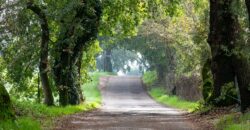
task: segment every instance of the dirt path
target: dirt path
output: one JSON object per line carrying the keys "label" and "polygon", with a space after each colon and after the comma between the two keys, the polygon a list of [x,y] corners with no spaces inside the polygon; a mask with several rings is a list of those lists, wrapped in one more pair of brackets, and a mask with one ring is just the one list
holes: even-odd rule
{"label": "dirt path", "polygon": [[176,109],[165,107],[157,103],[149,97],[143,88],[139,77],[118,77],[114,76],[108,78],[108,81],[105,87],[101,87],[103,99],[103,107],[99,110],[88,113],[81,113],[65,117],[57,124],[56,130],[67,130],[71,129],[78,130],[195,130],[199,129],[192,125],[186,117],[184,112]]}

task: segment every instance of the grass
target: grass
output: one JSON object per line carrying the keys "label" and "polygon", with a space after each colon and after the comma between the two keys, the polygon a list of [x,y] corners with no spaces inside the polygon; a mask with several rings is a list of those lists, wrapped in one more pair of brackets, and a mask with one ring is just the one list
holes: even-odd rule
{"label": "grass", "polygon": [[32,130],[51,129],[53,126],[53,121],[54,119],[64,115],[74,114],[74,113],[87,111],[100,107],[101,103],[101,95],[98,88],[99,81],[99,77],[101,76],[108,75],[108,73],[91,73],[92,81],[83,85],[84,94],[86,98],[86,102],[82,104],[74,106],[70,106],[62,107],[56,106],[48,107],[42,104],[27,102],[21,102],[14,99],[12,101],[14,107],[17,115],[17,119],[14,122],[9,120],[3,121],[0,122],[0,130]]}
{"label": "grass", "polygon": [[181,109],[186,110],[190,112],[192,112],[197,109],[198,106],[199,108],[199,103],[195,102],[191,102],[189,101],[183,100],[176,96],[170,96],[166,94],[164,89],[159,87],[160,88],[151,88],[153,89],[149,90],[149,94],[157,101],[165,105]]}
{"label": "grass", "polygon": [[41,130],[41,127],[39,121],[34,121],[34,119],[27,117],[21,117],[19,118],[14,122],[11,120],[4,121],[0,123],[0,130]]}
{"label": "grass", "polygon": [[39,130],[43,128],[48,128],[52,127],[54,118],[79,112],[87,111],[99,107],[92,103],[82,104],[74,106],[59,107],[57,106],[48,107],[42,104],[26,102],[15,101],[15,99],[13,102],[15,110],[17,114],[17,119],[15,122],[11,121],[4,121],[0,123],[0,130]]}
{"label": "grass", "polygon": [[220,119],[216,126],[216,129],[221,130],[250,130],[250,112],[244,114],[241,114],[235,113],[227,115],[226,115],[221,118]]}
{"label": "grass", "polygon": [[157,80],[157,75],[155,71],[148,71],[150,72],[146,72],[143,76],[142,79],[144,83],[147,87],[152,88],[147,90],[150,92],[148,92],[151,96],[153,98],[160,103],[168,106],[177,108],[189,111],[190,112],[192,112],[196,110],[200,105],[198,102],[192,102],[181,99],[179,97],[175,96],[171,96],[166,94],[166,90],[162,87],[158,87],[152,86]]}

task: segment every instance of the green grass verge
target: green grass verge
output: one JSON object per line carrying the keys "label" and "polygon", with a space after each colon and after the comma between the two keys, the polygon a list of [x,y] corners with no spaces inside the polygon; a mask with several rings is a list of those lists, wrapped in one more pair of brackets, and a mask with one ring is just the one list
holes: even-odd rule
{"label": "green grass verge", "polygon": [[162,88],[151,88],[153,89],[149,90],[149,94],[157,101],[163,104],[168,106],[177,108],[181,109],[186,110],[189,112],[193,112],[195,110],[199,107],[199,103],[197,102],[192,102],[180,99],[179,97],[175,96],[171,96],[167,95],[164,89]]}
{"label": "green grass verge", "polygon": [[246,113],[244,115],[240,114],[232,114],[226,115],[221,118],[220,119],[216,126],[216,129],[221,130],[250,130],[250,112]]}
{"label": "green grass verge", "polygon": [[42,104],[26,102],[22,102],[16,101],[14,99],[13,103],[15,110],[17,114],[17,118],[15,122],[11,121],[2,121],[0,124],[0,130],[39,130],[43,128],[49,129],[53,124],[53,119],[61,116],[75,113],[80,112],[86,111],[97,108],[96,104],[90,103],[77,105],[75,106],[58,107],[56,106],[48,107]]}
{"label": "green grass verge", "polygon": [[90,75],[92,79],[92,81],[88,83],[85,83],[83,86],[83,91],[84,95],[86,98],[86,102],[94,102],[101,103],[101,96],[100,92],[98,88],[99,83],[99,79],[101,76],[114,75],[113,73],[99,72],[93,72],[95,73],[90,73]]}
{"label": "green grass verge", "polygon": [[27,102],[23,102],[17,101],[13,99],[12,102],[14,107],[17,114],[17,118],[14,122],[9,120],[5,121],[0,121],[0,130],[32,130],[51,129],[53,126],[53,120],[58,117],[65,115],[74,114],[74,113],[87,111],[100,107],[101,103],[101,95],[98,88],[99,80],[100,77],[105,75],[109,75],[109,73],[91,73],[92,82],[87,83],[83,85],[84,94],[86,98],[86,102],[82,104],[74,106],[59,107],[59,106],[48,107],[42,104]]}
{"label": "green grass verge", "polygon": [[148,92],[151,96],[153,98],[160,103],[168,106],[177,108],[189,111],[190,112],[192,112],[196,110],[200,105],[198,102],[192,102],[180,99],[179,97],[175,96],[170,96],[166,94],[166,90],[162,87],[152,87],[153,85],[157,80],[157,75],[155,71],[149,71],[145,73],[144,74],[142,78],[143,82],[146,86],[150,88],[150,89],[147,90],[150,92]]}

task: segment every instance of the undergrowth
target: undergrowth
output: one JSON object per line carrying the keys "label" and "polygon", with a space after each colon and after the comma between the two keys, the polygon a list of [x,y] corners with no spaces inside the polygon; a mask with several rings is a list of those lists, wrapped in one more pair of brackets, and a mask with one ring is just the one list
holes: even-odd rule
{"label": "undergrowth", "polygon": [[192,102],[181,99],[179,97],[175,96],[173,96],[167,95],[164,89],[159,87],[160,88],[151,88],[153,89],[149,90],[149,94],[157,101],[165,105],[177,108],[186,110],[190,112],[192,112],[198,108],[199,107],[199,103],[197,102]]}
{"label": "undergrowth", "polygon": [[101,96],[98,88],[99,80],[100,76],[108,75],[108,73],[91,73],[92,81],[83,85],[84,97],[85,95],[86,99],[85,103],[79,105],[62,107],[56,106],[48,107],[42,104],[40,104],[32,102],[18,101],[14,99],[12,99],[13,106],[15,109],[16,116],[16,120],[14,121],[9,120],[1,121],[0,124],[0,130],[32,130],[51,129],[53,126],[53,121],[54,119],[64,115],[74,114],[74,113],[87,111],[100,107],[101,101]]}
{"label": "undergrowth", "polygon": [[227,115],[226,115],[221,118],[220,119],[216,126],[216,129],[221,130],[250,130],[250,112],[243,114],[235,113]]}
{"label": "undergrowth", "polygon": [[157,87],[152,85],[157,81],[157,75],[155,71],[149,71],[144,74],[142,78],[144,84],[148,87],[149,87],[148,92],[151,96],[153,98],[160,103],[168,106],[177,108],[189,111],[190,112],[192,112],[196,110],[201,105],[197,102],[192,102],[181,99],[179,97],[170,95],[167,94],[165,89],[162,87]]}

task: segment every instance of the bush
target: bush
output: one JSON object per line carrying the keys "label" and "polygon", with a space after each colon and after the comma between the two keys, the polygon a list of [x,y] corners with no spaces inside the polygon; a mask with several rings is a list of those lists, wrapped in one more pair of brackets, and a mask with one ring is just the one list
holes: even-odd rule
{"label": "bush", "polygon": [[157,80],[157,75],[156,71],[147,71],[149,72],[145,72],[142,78],[143,82],[144,83],[148,86],[152,86]]}
{"label": "bush", "polygon": [[242,115],[243,114],[238,114],[236,113],[224,116],[220,119],[216,126],[217,129],[220,130],[249,130],[250,128],[250,112],[247,113]]}
{"label": "bush", "polygon": [[229,82],[231,83],[228,83],[222,86],[221,95],[217,98],[215,100],[215,104],[218,106],[227,106],[232,105],[238,102],[237,92],[233,82]]}

